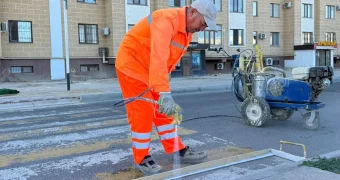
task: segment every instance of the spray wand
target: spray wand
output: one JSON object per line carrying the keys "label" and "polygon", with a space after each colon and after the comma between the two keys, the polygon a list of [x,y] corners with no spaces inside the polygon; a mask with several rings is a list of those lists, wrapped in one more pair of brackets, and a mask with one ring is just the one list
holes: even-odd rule
{"label": "spray wand", "polygon": [[[160,105],[160,102],[155,100],[143,97],[142,96],[147,92],[151,90],[151,88],[150,88],[143,92],[139,95],[135,97],[127,98],[122,99],[124,100],[119,101],[113,105],[115,106],[113,107],[120,107],[128,104],[136,100],[140,100],[145,101],[151,103],[155,105]],[[180,125],[182,121],[183,117],[182,115],[182,111],[181,107],[177,104],[175,102],[175,112],[173,116],[173,119],[172,124],[175,124]],[[157,110],[155,107],[155,111]]]}

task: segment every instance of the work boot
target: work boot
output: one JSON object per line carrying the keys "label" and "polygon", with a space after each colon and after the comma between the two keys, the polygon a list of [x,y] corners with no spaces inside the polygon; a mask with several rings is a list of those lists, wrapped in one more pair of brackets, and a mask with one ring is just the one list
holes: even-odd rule
{"label": "work boot", "polygon": [[196,152],[193,150],[189,149],[189,146],[186,146],[185,148],[174,154],[174,162],[177,163],[178,159],[180,163],[188,163],[192,164],[199,163],[203,162],[206,158],[207,159],[208,154],[205,152],[204,151],[200,152]]}
{"label": "work boot", "polygon": [[159,165],[154,162],[153,158],[149,155],[147,156],[145,156],[145,157],[141,163],[137,165],[137,164],[135,165],[137,169],[139,169],[143,174],[147,175],[151,175],[156,174],[161,172],[163,168]]}

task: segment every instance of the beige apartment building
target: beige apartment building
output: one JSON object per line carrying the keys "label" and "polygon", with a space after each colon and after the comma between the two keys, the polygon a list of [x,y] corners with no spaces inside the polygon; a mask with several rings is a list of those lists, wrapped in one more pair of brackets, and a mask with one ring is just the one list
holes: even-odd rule
{"label": "beige apartment building", "polygon": [[[236,50],[253,49],[255,44],[259,44],[263,51],[264,63],[269,66],[285,67],[316,66],[327,65],[340,68],[340,53],[336,41],[336,35],[340,33],[340,0],[213,0],[218,11],[217,23],[219,28],[218,33],[208,30],[195,34],[187,53],[172,74],[174,76],[191,76],[222,73],[229,73],[235,61]],[[64,0],[0,0],[0,20],[1,24],[0,41],[0,81],[22,81],[61,80],[66,78],[64,19]],[[165,8],[175,8],[190,5],[191,0],[67,0],[67,10],[68,37],[71,79],[78,80],[84,80],[92,78],[109,78],[116,77],[114,64],[117,51],[121,40],[127,31],[142,18],[158,9]],[[210,52],[208,48],[219,48],[223,48],[233,57],[225,57],[222,53]]]}

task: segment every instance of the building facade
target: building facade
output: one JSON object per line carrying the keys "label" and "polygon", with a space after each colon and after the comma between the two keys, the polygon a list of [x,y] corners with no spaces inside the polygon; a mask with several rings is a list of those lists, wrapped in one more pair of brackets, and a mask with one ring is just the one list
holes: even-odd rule
{"label": "building facade", "polygon": [[[176,76],[190,76],[221,73],[230,73],[235,59],[207,49],[212,48],[224,48],[231,55],[237,54],[237,49],[254,49],[254,44],[259,44],[263,50],[264,64],[282,67],[315,66],[328,65],[340,68],[340,53],[336,41],[336,35],[340,33],[340,0],[213,0],[218,11],[217,22],[219,30],[214,32],[207,29],[194,35],[188,51],[172,74]],[[0,20],[1,24],[0,41],[0,81],[23,81],[60,80],[65,79],[66,75],[65,51],[64,0],[1,0],[0,5]],[[94,78],[109,78],[116,77],[114,65],[117,51],[121,40],[127,31],[142,18],[158,9],[165,8],[175,8],[190,5],[192,0],[67,0],[68,45],[70,61],[70,74],[72,80],[84,80]]]}

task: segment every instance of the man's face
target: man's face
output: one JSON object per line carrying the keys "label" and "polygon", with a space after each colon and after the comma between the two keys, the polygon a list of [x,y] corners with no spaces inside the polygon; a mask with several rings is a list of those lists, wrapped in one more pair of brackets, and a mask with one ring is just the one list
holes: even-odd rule
{"label": "man's face", "polygon": [[190,9],[188,14],[187,17],[187,32],[191,33],[200,32],[198,31],[203,31],[207,26],[206,22],[205,24],[204,16],[198,12],[195,8],[191,8],[193,9]]}

